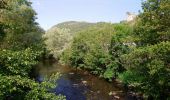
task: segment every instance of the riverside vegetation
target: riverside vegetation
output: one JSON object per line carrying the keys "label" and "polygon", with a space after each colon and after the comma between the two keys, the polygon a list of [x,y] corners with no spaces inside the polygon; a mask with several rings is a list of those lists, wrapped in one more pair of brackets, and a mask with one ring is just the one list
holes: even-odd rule
{"label": "riverside vegetation", "polygon": [[45,46],[43,43],[42,35],[44,34],[44,30],[40,28],[36,22],[35,21],[36,17],[34,16],[36,15],[35,11],[31,8],[31,3],[26,0],[1,0],[0,3],[0,99],[3,100],[21,100],[25,99],[26,100],[43,100],[41,99],[54,100],[58,99],[60,100],[66,98],[63,96],[54,94],[49,92],[49,89],[55,87],[55,82],[54,80],[59,77],[58,74],[51,76],[54,77],[49,79],[43,80],[45,81],[41,83],[37,83],[34,79],[30,78],[31,70],[36,63],[37,63],[39,58],[45,53],[44,50]]}
{"label": "riverside vegetation", "polygon": [[[123,84],[133,87],[133,90],[138,93],[143,95],[144,99],[163,100],[170,99],[170,45],[170,0],[147,0],[142,3],[142,7],[143,11],[136,17],[136,19],[130,22],[123,21],[117,24],[107,23],[102,22],[93,24],[89,27],[84,27],[80,30],[75,32],[72,39],[70,39],[69,46],[64,47],[62,53],[58,53],[61,63],[68,64],[76,68],[84,69],[89,71],[92,73],[111,81],[114,79],[120,80]],[[58,27],[56,28],[63,29],[71,30],[75,28],[69,27]],[[75,22],[67,22],[67,25],[74,25]],[[62,24],[66,25],[65,23]]]}
{"label": "riverside vegetation", "polygon": [[49,92],[49,89],[54,87],[55,80],[60,76],[58,74],[52,75],[50,79],[45,80],[41,83],[37,83],[34,79],[30,78],[30,74],[33,67],[43,55],[46,55],[48,50],[62,63],[78,68],[87,70],[93,74],[95,74],[110,81],[115,79],[120,81],[124,84],[133,88],[133,91],[143,95],[143,99],[156,100],[170,100],[170,25],[170,0],[147,0],[142,2],[142,7],[143,11],[137,16],[135,20],[129,22],[123,21],[115,24],[102,22],[97,23],[77,22],[72,21],[59,24],[46,32],[38,26],[38,25],[35,21],[35,13],[31,6],[31,3],[25,0],[0,0],[0,68],[0,99],[24,99],[28,100],[33,99],[33,100],[42,99],[55,99],[61,100],[66,98],[61,95],[57,95]]}

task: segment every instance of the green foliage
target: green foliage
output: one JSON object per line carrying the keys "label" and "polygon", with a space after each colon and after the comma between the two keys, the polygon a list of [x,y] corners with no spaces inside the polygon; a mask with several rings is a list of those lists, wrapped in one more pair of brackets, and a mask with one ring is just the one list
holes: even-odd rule
{"label": "green foliage", "polygon": [[169,63],[170,63],[169,59],[170,51],[170,41],[169,43],[170,35],[170,27],[169,29],[170,23],[170,17],[169,13],[170,9],[170,1],[168,0],[147,0],[142,3],[143,11],[140,15],[139,15],[133,34],[135,42],[136,40],[137,46],[138,48],[128,54],[123,55],[121,60],[127,71],[120,75],[120,79],[121,79],[126,83],[135,87],[136,91],[143,93],[147,98],[147,99],[151,98],[155,100],[161,100],[159,99],[165,100],[169,98],[170,98],[169,92],[170,93],[169,87],[170,89],[170,82],[169,78],[170,74]]}
{"label": "green foliage", "polygon": [[50,52],[51,53],[53,54],[55,58],[58,58],[61,54],[61,53],[68,45],[72,38],[71,39],[71,35],[68,29],[66,29],[52,28],[44,34],[45,42],[46,46]]}
{"label": "green foliage", "polygon": [[55,58],[59,58],[62,52],[66,49],[67,49],[70,44],[72,40],[72,39],[76,33],[93,25],[93,23],[82,22],[70,21],[68,22],[64,22],[56,25],[50,29],[44,34],[45,42],[46,45],[51,54],[53,54]]}
{"label": "green foliage", "polygon": [[40,84],[36,83],[37,85],[37,86],[32,88],[32,90],[28,92],[28,93],[25,97],[26,100],[31,100],[29,99],[34,100],[43,100],[41,99],[50,100],[66,100],[65,97],[65,96],[58,94],[60,95],[55,95],[54,93],[50,93],[49,90],[50,89],[55,88],[56,86],[56,80],[61,76],[59,75],[61,74],[57,73],[55,74],[54,74],[49,77],[45,77],[42,83]]}
{"label": "green foliage", "polygon": [[116,76],[116,71],[117,73],[116,68],[117,68],[115,64],[112,63],[112,66],[107,66],[107,68],[103,75],[104,78],[109,79],[109,81],[112,81],[112,78]]}
{"label": "green foliage", "polygon": [[64,100],[65,98],[64,96],[60,95],[58,95],[58,96],[52,93],[49,93],[48,89],[54,88],[55,84],[51,82],[55,80],[56,82],[56,77],[57,79],[59,75],[57,74],[53,76],[53,79],[47,80],[43,80],[45,81],[40,84],[38,83],[33,80],[23,77],[19,76],[20,75],[8,76],[4,76],[0,75],[0,86],[1,84],[0,91],[0,99],[5,99],[5,98],[18,100],[22,100],[24,98],[26,100],[40,100],[44,99],[51,100]]}
{"label": "green foliage", "polygon": [[28,76],[29,73],[32,68],[32,66],[36,64],[36,58],[42,53],[40,52],[36,52],[28,48],[29,49],[27,49],[23,51],[17,51],[5,50],[1,50],[0,53],[1,57],[0,55],[0,61],[1,71],[0,69],[1,74],[15,75]]}
{"label": "green foliage", "polygon": [[73,66],[86,68],[90,70],[91,70],[92,73],[97,74],[101,76],[103,76],[104,72],[106,68],[107,63],[109,63],[109,56],[108,54],[109,50],[108,50],[110,43],[111,38],[114,31],[114,29],[112,29],[113,25],[104,23],[102,24],[98,24],[95,26],[79,33],[74,39],[73,43],[71,49],[72,47],[72,55],[70,59],[71,63]]}
{"label": "green foliage", "polygon": [[65,98],[64,96],[58,95],[53,94],[55,93],[50,93],[49,89],[54,88],[54,87],[56,83],[56,79],[60,76],[57,74],[53,76],[48,80],[44,80],[44,82],[40,83],[36,82],[35,80],[30,78],[31,70],[38,60],[44,53],[44,45],[42,37],[42,35],[44,32],[37,24],[35,21],[35,15],[36,15],[35,11],[31,8],[31,3],[26,0],[1,0],[0,3],[0,99],[5,100],[24,100],[22,99],[29,100],[45,100],[43,99],[52,100],[64,100]]}
{"label": "green foliage", "polygon": [[135,22],[129,23],[122,23],[113,25],[104,23],[99,23],[91,28],[86,29],[78,33],[73,39],[73,41],[70,47],[64,51],[62,56],[62,60],[78,68],[85,68],[93,73],[110,80],[117,77],[125,83],[135,88],[136,92],[142,93],[148,99],[161,100],[159,99],[165,100],[170,98],[169,91],[170,86],[169,79],[170,75],[170,71],[169,67],[170,63],[169,57],[170,53],[170,27],[169,29],[170,23],[170,0],[147,0],[142,3],[143,12],[139,14]]}
{"label": "green foliage", "polygon": [[161,100],[160,99],[166,100],[166,99],[170,98],[170,55],[170,7],[170,0],[145,0],[142,5],[143,12],[139,14],[136,20],[130,23],[123,22],[119,24],[101,23],[103,22],[97,23],[75,22],[73,21],[61,23],[52,28],[43,35],[44,31],[39,27],[35,21],[35,11],[31,8],[31,3],[26,0],[1,0],[0,3],[0,71],[0,99],[13,99],[40,100],[44,99],[51,100],[61,100],[66,98],[64,96],[52,94],[48,91],[55,86],[55,81],[59,76],[58,74],[51,77],[40,84],[29,78],[29,75],[33,66],[37,63],[38,58],[44,54],[46,50],[43,43],[42,34],[44,37],[46,46],[55,57],[60,57],[60,60],[77,68],[83,68],[88,70],[92,73],[110,80],[118,77],[125,83],[135,88],[136,92],[142,92],[147,99]]}
{"label": "green foliage", "polygon": [[[97,23],[97,24],[90,28],[85,29],[85,30],[78,33],[77,34],[73,39],[73,41],[70,48],[66,49],[63,54],[61,59],[66,62],[72,65],[73,66],[80,68],[84,68],[91,71],[94,74],[96,74],[107,79],[112,80],[112,78],[117,76],[117,73],[121,72],[122,69],[123,72],[123,68],[121,69],[121,66],[119,60],[120,55],[125,54],[128,50],[128,46],[123,44],[124,42],[126,43],[129,39],[129,34],[131,33],[132,29],[132,28],[125,24],[119,24],[101,23]],[[127,37],[128,37],[128,38],[124,38]]]}
{"label": "green foliage", "polygon": [[56,95],[52,93],[48,93],[48,89],[52,88],[54,87],[56,83],[55,82],[59,75],[58,74],[41,83],[42,84],[37,83],[29,78],[29,74],[34,64],[35,66],[37,58],[38,57],[41,55],[41,52],[36,52],[31,49],[27,49],[23,51],[18,51],[4,50],[0,51],[0,67],[1,65],[0,73],[1,71],[0,80],[0,86],[1,84],[0,91],[0,98],[4,99],[7,98],[18,99],[22,99],[24,98],[28,100],[46,99],[50,99],[53,98],[53,100],[57,98],[62,98],[58,100],[62,100],[63,96],[56,96]]}
{"label": "green foliage", "polygon": [[40,44],[40,40],[43,32],[44,32],[38,25],[35,21],[35,16],[36,14],[34,10],[32,9],[31,4],[31,3],[26,0],[2,0],[1,3],[4,4],[2,8],[0,10],[0,32],[1,30],[0,34],[1,38],[0,45],[1,48],[16,49],[20,50],[23,49],[24,49],[33,45]]}
{"label": "green foliage", "polygon": [[44,80],[41,84],[34,81],[29,78],[29,75],[34,64],[35,65],[37,63],[37,59],[41,54],[43,52],[33,51],[33,50],[28,48],[28,49],[22,51],[18,51],[4,50],[0,51],[0,67],[1,65],[0,73],[1,71],[0,78],[0,98],[3,99],[8,98],[20,100],[24,98],[24,99],[29,100],[49,99],[55,100],[53,99],[62,100],[64,99],[64,97],[60,95],[58,96],[52,93],[49,93],[48,89],[54,88],[56,80],[59,76],[57,73],[56,75],[49,78],[47,79],[49,80]]}
{"label": "green foliage", "polygon": [[162,41],[169,41],[170,39],[170,6],[170,1],[168,0],[147,0],[143,3],[142,7],[144,12],[139,15],[139,19],[135,29],[135,34],[139,39],[138,43],[139,42],[142,45],[154,44],[158,43]]}
{"label": "green foliage", "polygon": [[3,5],[4,7],[0,9],[0,14],[1,14],[0,18],[0,22],[4,27],[6,33],[16,33],[14,34],[19,33],[17,34],[22,33],[29,32],[29,31],[34,29],[35,28],[34,26],[36,25],[35,20],[35,16],[36,14],[34,10],[32,9],[31,4],[31,3],[26,0],[2,0],[1,3],[2,1],[4,5]]}
{"label": "green foliage", "polygon": [[170,96],[169,94],[170,82],[169,78],[170,74],[170,70],[169,66],[170,60],[169,53],[170,55],[170,42],[162,42],[156,45],[140,48],[135,50],[129,54],[123,56],[124,67],[125,66],[126,66],[127,72],[124,73],[123,80],[137,88],[146,95],[149,96],[153,96],[154,98],[159,100],[160,99],[167,98],[167,96]]}
{"label": "green foliage", "polygon": [[93,73],[110,80],[117,77],[125,83],[135,88],[136,92],[140,92],[144,94],[144,96],[148,99],[160,100],[161,99],[165,100],[170,98],[169,91],[170,86],[169,79],[170,75],[170,71],[169,67],[170,63],[169,57],[170,53],[170,27],[169,29],[170,23],[170,0],[145,0],[142,5],[143,11],[137,18],[134,23],[122,23],[113,25],[104,23],[99,23],[91,28],[86,29],[80,32],[73,38],[73,42],[69,48],[65,50],[62,56],[62,60],[78,68],[85,68]]}
{"label": "green foliage", "polygon": [[115,75],[114,77],[116,78],[118,74],[119,73],[123,72],[125,69],[123,65],[122,64],[120,57],[123,55],[128,53],[128,51],[129,53],[131,49],[135,47],[135,43],[134,43],[132,38],[131,36],[133,28],[127,24],[117,24],[116,26],[115,24],[114,30],[115,28],[115,33],[112,37],[111,44],[109,49],[111,57],[113,63],[112,63],[114,75]]}
{"label": "green foliage", "polygon": [[90,27],[94,25],[95,25],[95,23],[83,22],[73,21],[70,21],[66,22],[60,23],[54,26],[53,28],[66,29],[68,29],[71,34],[73,35],[78,32],[82,30],[83,29],[89,28]]}

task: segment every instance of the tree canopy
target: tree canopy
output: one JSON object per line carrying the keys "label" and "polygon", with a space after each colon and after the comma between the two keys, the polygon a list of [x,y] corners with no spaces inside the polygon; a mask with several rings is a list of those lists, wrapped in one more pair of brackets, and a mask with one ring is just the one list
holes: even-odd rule
{"label": "tree canopy", "polygon": [[57,100],[55,99],[61,100],[65,99],[65,97],[61,95],[55,95],[54,93],[50,93],[48,89],[54,88],[56,83],[52,82],[60,75],[56,74],[54,78],[49,80],[44,80],[44,82],[40,83],[37,82],[33,79],[30,76],[32,68],[37,64],[38,60],[42,55],[44,51],[45,46],[43,42],[42,35],[44,34],[44,30],[40,28],[38,24],[35,22],[36,16],[36,15],[35,11],[31,8],[31,3],[26,0],[1,0],[0,3],[0,68],[1,66],[0,73],[0,99],[5,100],[13,99],[14,100],[37,100],[48,99]]}

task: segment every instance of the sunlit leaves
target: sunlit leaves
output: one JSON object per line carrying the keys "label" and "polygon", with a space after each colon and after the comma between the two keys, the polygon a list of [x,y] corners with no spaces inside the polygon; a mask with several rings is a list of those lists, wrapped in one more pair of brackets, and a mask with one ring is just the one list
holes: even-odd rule
{"label": "sunlit leaves", "polygon": [[1,69],[1,73],[12,75],[14,74],[15,76],[16,74],[19,75],[27,76],[30,71],[32,67],[32,66],[36,64],[36,61],[35,61],[37,57],[38,56],[42,53],[41,52],[37,52],[37,53],[32,51],[31,49],[27,49],[23,51],[18,51],[2,50],[0,52],[0,65],[2,66]]}
{"label": "sunlit leaves", "polygon": [[[58,96],[53,93],[47,93],[49,92],[48,88],[49,89],[53,88],[54,84],[55,83],[49,83],[49,81],[53,81],[57,79],[58,78],[58,74],[57,74],[53,76],[54,79],[51,79],[47,81],[43,80],[45,81],[41,84],[38,83],[33,80],[23,77],[19,76],[20,75],[10,76],[1,76],[0,74],[0,98],[3,99],[7,97],[8,95],[8,98],[15,99],[20,98],[20,99],[24,98],[26,100],[40,100],[44,99],[57,100],[65,100],[65,97],[61,95],[58,95]],[[57,78],[56,76],[57,75]]]}
{"label": "sunlit leaves", "polygon": [[96,74],[107,79],[113,80],[111,79],[114,77],[116,77],[117,73],[123,69],[122,67],[121,69],[119,58],[120,56],[128,51],[128,45],[127,47],[126,43],[133,43],[132,40],[130,40],[128,36],[132,32],[132,28],[129,26],[125,24],[119,24],[101,23],[97,23],[97,24],[90,28],[88,28],[83,31],[82,31],[76,35],[73,39],[73,41],[71,47],[64,52],[62,57],[66,58],[61,60],[68,61],[66,62],[70,61],[70,64],[79,68],[84,68],[89,70],[94,74]]}
{"label": "sunlit leaves", "polygon": [[[124,73],[123,80],[131,84],[133,84],[135,83],[139,85],[135,85],[143,91],[145,91],[144,93],[147,95],[151,95],[155,97],[155,99],[159,99],[162,95],[168,95],[167,87],[168,89],[170,86],[170,85],[168,85],[170,81],[169,79],[170,73],[169,62],[170,62],[169,58],[170,50],[170,42],[162,42],[156,45],[150,46],[149,46],[142,48],[137,49],[132,52],[129,54],[123,56],[123,59],[124,65],[127,70],[128,71]],[[164,87],[166,88],[161,88]],[[151,87],[153,88],[150,88]],[[165,94],[162,94],[163,93]]]}
{"label": "sunlit leaves", "polygon": [[137,28],[136,26],[135,31],[136,37],[139,37],[140,39],[140,44],[145,45],[155,44],[164,41],[169,41],[170,39],[170,27],[169,29],[170,23],[170,1],[168,0],[146,0],[143,4],[143,8],[144,12],[139,15],[139,17],[140,21],[137,24]]}
{"label": "sunlit leaves", "polygon": [[13,100],[45,100],[43,99],[52,100],[63,100],[65,96],[59,96],[49,92],[49,89],[53,88],[57,84],[53,81],[57,81],[56,80],[59,76],[58,74],[53,76],[53,77],[48,80],[43,80],[45,81],[41,84],[30,78],[31,70],[35,65],[40,57],[41,57],[44,50],[44,46],[42,38],[42,35],[44,31],[39,27],[35,21],[36,16],[35,18],[36,13],[35,12],[31,7],[31,3],[26,0],[1,0],[0,3],[0,39],[1,37],[0,44],[0,99],[4,100],[8,99]]}

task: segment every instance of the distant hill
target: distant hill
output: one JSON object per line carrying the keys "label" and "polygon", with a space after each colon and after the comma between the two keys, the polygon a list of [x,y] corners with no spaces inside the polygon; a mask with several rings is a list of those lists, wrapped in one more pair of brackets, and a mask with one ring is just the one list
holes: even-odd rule
{"label": "distant hill", "polygon": [[80,31],[91,27],[97,24],[95,23],[81,22],[73,21],[70,21],[66,22],[60,23],[54,26],[47,31],[44,36],[46,38],[45,42],[48,48],[54,56],[55,57],[57,58],[61,54],[63,50],[67,48],[71,42],[74,35]]}
{"label": "distant hill", "polygon": [[73,21],[69,21],[61,23],[60,23],[52,27],[53,28],[57,28],[64,29],[62,28],[67,29],[71,30],[70,31],[70,32],[75,33],[82,30],[83,29],[85,29],[92,26],[96,24],[96,23],[83,22]]}

